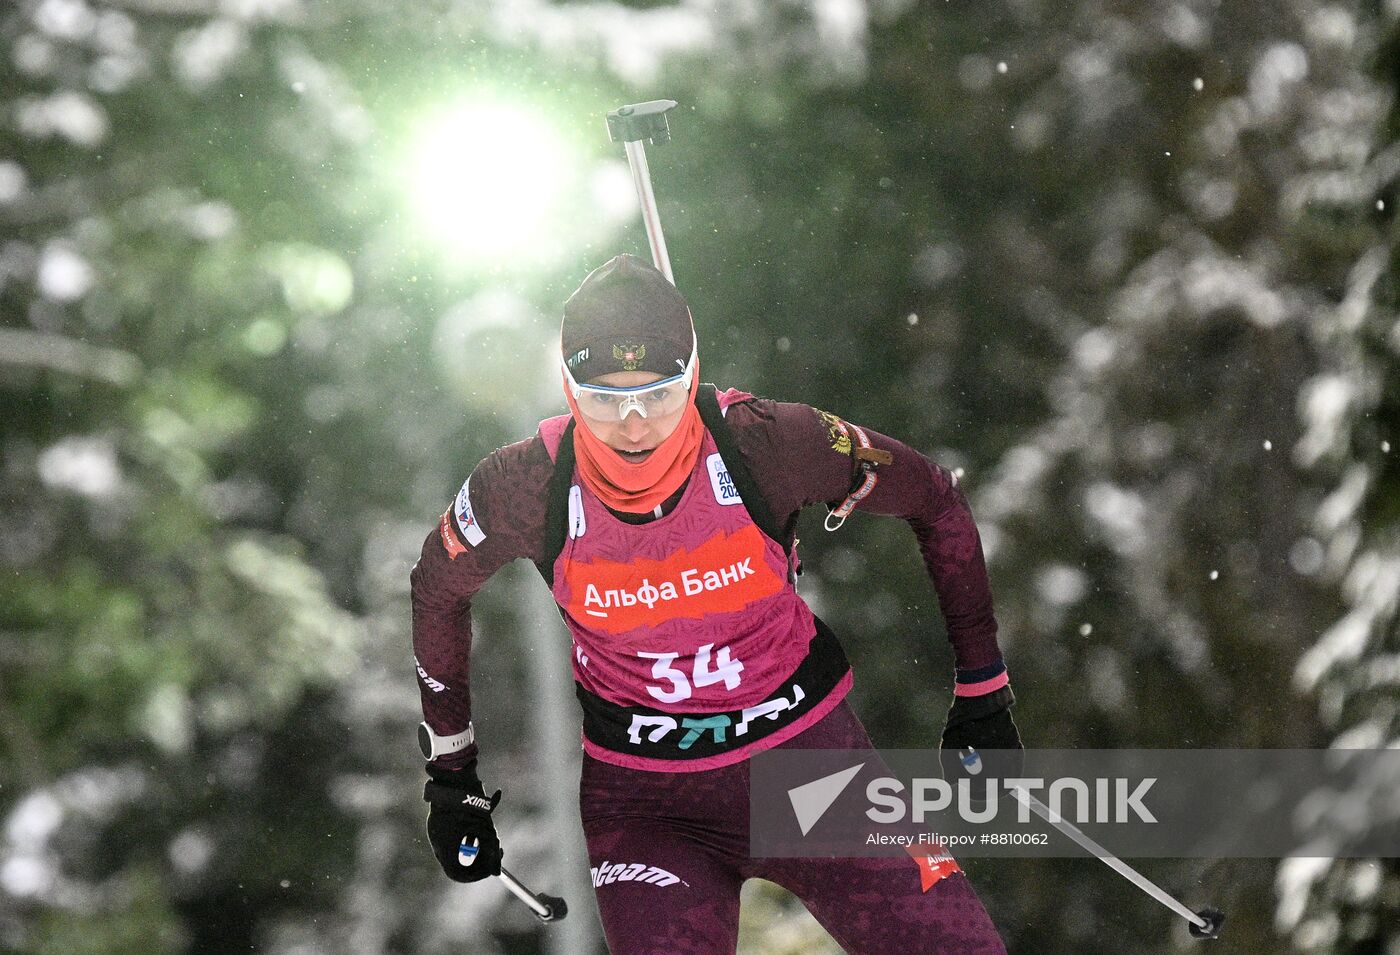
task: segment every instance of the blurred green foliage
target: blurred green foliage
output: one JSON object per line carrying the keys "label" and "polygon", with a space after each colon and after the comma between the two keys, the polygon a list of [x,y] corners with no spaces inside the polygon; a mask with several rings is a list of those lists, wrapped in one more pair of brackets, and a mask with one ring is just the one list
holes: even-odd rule
{"label": "blurred green foliage", "polygon": [[[1395,740],[1396,384],[1394,255],[1396,22],[1389,6],[1314,2],[774,3],[578,4],[20,0],[0,10],[0,723],[0,950],[20,952],[533,950],[540,938],[506,911],[450,891],[422,843],[406,579],[420,543],[474,461],[561,405],[532,393],[561,302],[586,271],[620,249],[646,253],[641,227],[598,213],[596,185],[626,174],[601,118],[619,103],[674,97],[673,143],[649,153],[676,276],[697,317],[707,379],[825,408],[911,443],[962,472],[985,538],[1023,733],[1032,746],[1380,746]],[[410,215],[403,151],[421,117],[467,94],[527,102],[578,152],[580,190],[534,261],[461,263]],[[880,745],[920,746],[935,739],[952,680],[935,601],[903,527],[857,517],[834,537],[804,525],[805,592],[842,634],[858,670],[856,705]],[[1395,934],[1400,885],[1394,863],[1153,862],[1141,868],[1172,890],[1224,906],[1238,951],[1374,952]],[[968,864],[1013,952],[1175,951],[1167,915],[1090,859]],[[530,819],[526,637],[535,624],[500,590],[476,606],[478,726]],[[767,887],[751,887],[745,950],[811,950],[810,925]]]}

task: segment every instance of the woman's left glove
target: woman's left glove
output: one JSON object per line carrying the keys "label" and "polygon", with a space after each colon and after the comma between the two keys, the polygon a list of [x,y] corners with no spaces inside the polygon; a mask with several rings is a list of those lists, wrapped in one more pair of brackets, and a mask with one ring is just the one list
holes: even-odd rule
{"label": "woman's left glove", "polygon": [[[959,778],[1014,778],[1020,776],[1024,763],[1023,745],[1009,710],[1016,700],[1009,686],[1004,686],[992,692],[981,696],[956,696],[947,717],[940,744],[940,759],[945,779],[952,782]],[[982,760],[979,766],[963,756],[968,749],[976,750]]]}
{"label": "woman's left glove", "polygon": [[427,834],[435,856],[449,878],[462,883],[475,882],[500,873],[503,853],[491,815],[502,797],[498,789],[492,797],[486,797],[472,760],[462,769],[448,770],[428,765],[429,782],[425,784],[424,797],[430,806],[427,824]]}

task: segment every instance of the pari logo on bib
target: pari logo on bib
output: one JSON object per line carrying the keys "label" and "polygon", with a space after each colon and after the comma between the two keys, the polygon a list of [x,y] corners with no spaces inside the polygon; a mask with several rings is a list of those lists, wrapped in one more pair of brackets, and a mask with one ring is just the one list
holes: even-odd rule
{"label": "pari logo on bib", "polygon": [[565,570],[568,597],[565,608],[574,619],[586,622],[590,629],[616,634],[678,618],[702,619],[708,614],[734,612],[782,590],[785,582],[763,558],[763,533],[752,523],[731,534],[721,531],[693,550],[679,550],[662,561],[641,558],[625,563],[602,559],[586,562],[569,561]]}

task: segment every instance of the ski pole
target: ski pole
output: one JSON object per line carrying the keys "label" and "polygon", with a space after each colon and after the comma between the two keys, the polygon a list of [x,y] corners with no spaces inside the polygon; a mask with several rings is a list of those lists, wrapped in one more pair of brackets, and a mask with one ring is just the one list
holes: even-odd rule
{"label": "ski pole", "polygon": [[[1195,938],[1214,939],[1219,937],[1225,916],[1219,909],[1209,907],[1193,912],[1179,901],[1100,845],[1067,820],[1051,810],[1025,789],[1012,786],[1012,793],[1021,802],[1043,819],[1054,826],[1154,899],[1187,921],[1190,934]],[[981,757],[974,748],[959,751],[963,766],[973,775],[981,772]]]}
{"label": "ski pole", "polygon": [[[508,890],[528,907],[543,922],[559,921],[567,916],[567,905],[564,899],[540,893],[533,893],[502,865],[498,876]],[[477,840],[473,839],[470,846],[464,837],[458,851],[458,862],[464,866],[471,866],[475,861],[478,854]]]}
{"label": "ski pole", "polygon": [[674,100],[656,100],[638,104],[622,106],[607,113],[607,125],[611,142],[623,141],[648,237],[654,265],[674,285],[674,280],[650,178],[643,141],[662,144],[671,140],[665,113],[678,105]]}
{"label": "ski pole", "polygon": [[567,906],[564,899],[543,894],[533,893],[515,878],[509,871],[502,867],[499,876],[506,888],[529,908],[543,922],[559,921],[567,916]]}

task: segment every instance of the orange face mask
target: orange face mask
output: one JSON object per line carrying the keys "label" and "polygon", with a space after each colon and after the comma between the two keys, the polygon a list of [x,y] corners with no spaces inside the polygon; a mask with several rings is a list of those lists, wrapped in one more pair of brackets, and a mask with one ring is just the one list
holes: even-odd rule
{"label": "orange face mask", "polygon": [[[634,463],[625,460],[613,449],[593,434],[583,419],[566,380],[564,390],[575,424],[573,441],[577,468],[585,484],[610,509],[630,513],[646,513],[652,511],[683,485],[694,468],[704,433],[704,427],[695,404],[695,384],[691,387],[681,420],[674,432],[663,441],[646,460]],[[692,381],[698,381],[698,361]]]}

